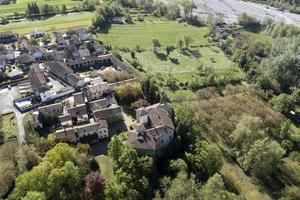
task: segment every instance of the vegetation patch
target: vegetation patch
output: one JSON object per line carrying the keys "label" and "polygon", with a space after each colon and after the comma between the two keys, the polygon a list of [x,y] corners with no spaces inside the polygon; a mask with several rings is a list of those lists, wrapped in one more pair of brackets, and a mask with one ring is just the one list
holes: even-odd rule
{"label": "vegetation patch", "polygon": [[108,181],[112,180],[113,178],[113,162],[111,158],[107,156],[101,155],[94,158],[97,160],[97,161],[100,167],[100,170],[103,175],[106,179]]}
{"label": "vegetation patch", "polygon": [[14,113],[8,113],[10,114],[2,115],[0,118],[0,124],[1,130],[0,137],[1,143],[6,142],[16,141],[17,139],[17,133],[18,131],[16,117]]}

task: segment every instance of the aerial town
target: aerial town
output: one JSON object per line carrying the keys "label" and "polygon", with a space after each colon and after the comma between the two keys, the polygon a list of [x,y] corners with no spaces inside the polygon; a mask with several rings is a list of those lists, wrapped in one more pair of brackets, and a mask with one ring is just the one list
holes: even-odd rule
{"label": "aerial town", "polygon": [[300,0],[0,0],[0,200],[300,200]]}
{"label": "aerial town", "polygon": [[[34,31],[25,36],[10,32],[0,32],[0,42],[5,44],[5,50],[1,51],[0,64],[1,68],[1,78],[7,80],[6,87],[10,88],[12,84],[17,84],[22,94],[21,98],[14,100],[14,105],[20,113],[32,112],[31,126],[40,131],[49,126],[55,125],[55,134],[57,139],[94,144],[100,141],[111,137],[110,128],[116,123],[123,120],[124,114],[114,95],[114,88],[120,85],[139,83],[140,79],[133,77],[126,80],[109,83],[104,80],[103,70],[115,70],[128,74],[132,74],[132,69],[127,63],[123,62],[111,53],[106,53],[101,41],[94,40],[88,32],[83,30],[71,30],[65,33],[53,32],[49,39],[43,42],[38,39],[45,38],[46,33],[42,31]],[[160,157],[174,138],[174,126],[172,120],[172,107],[161,103],[141,108],[136,110],[136,117],[137,121],[135,130],[130,131],[127,144],[143,154]],[[38,40],[39,44],[27,44],[30,39]],[[51,119],[58,118],[58,124],[51,124]]]}

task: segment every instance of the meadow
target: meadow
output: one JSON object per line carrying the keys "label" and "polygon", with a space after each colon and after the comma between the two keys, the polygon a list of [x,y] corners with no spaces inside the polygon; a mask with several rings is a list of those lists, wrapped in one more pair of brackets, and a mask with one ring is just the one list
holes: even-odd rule
{"label": "meadow", "polygon": [[[118,49],[123,58],[129,62],[134,61],[131,55],[131,51],[134,50],[136,59],[141,63],[143,69],[147,75],[154,75],[160,77],[161,82],[166,82],[166,78],[170,77],[175,78],[177,82],[185,84],[190,81],[193,77],[197,76],[198,67],[202,64],[206,66],[214,68],[220,76],[233,76],[244,77],[244,73],[231,61],[227,58],[219,47],[215,44],[209,42],[206,36],[209,31],[207,27],[197,27],[188,25],[184,23],[179,23],[175,21],[170,21],[163,19],[157,19],[150,17],[146,17],[144,22],[135,22],[134,24],[118,25],[113,25],[105,32],[98,35],[98,38],[106,44],[112,45],[113,49]],[[185,36],[192,38],[192,43],[190,47],[182,50],[176,48],[168,57],[165,48],[170,45],[176,46],[177,41]],[[152,41],[153,37],[159,39],[161,47],[157,49],[157,52],[154,52]],[[142,51],[137,51],[137,45]]]}
{"label": "meadow", "polygon": [[[27,3],[32,2],[32,0],[16,0],[18,1],[14,4],[2,5],[0,5],[0,16],[16,13],[14,12],[23,13],[24,13],[27,7]],[[79,5],[81,1],[65,0],[38,0],[37,3],[40,4],[46,4],[56,6],[61,6],[64,4],[68,7]]]}
{"label": "meadow", "polygon": [[[15,141],[17,140],[17,136],[18,129],[16,123],[16,117],[14,113],[10,113],[0,116],[0,124],[1,132],[3,132],[3,140],[4,142]],[[2,139],[2,138],[0,139],[1,141]]]}
{"label": "meadow", "polygon": [[22,20],[22,21],[10,23],[5,25],[0,25],[0,32],[5,31],[11,31],[16,32],[22,34],[26,34],[34,30],[42,30],[46,31],[53,30],[66,30],[70,28],[77,28],[86,27],[90,25],[91,24],[91,20],[94,14],[90,12],[82,12],[78,13],[70,13],[66,15],[58,15],[41,20],[36,20],[32,21],[27,19]]}

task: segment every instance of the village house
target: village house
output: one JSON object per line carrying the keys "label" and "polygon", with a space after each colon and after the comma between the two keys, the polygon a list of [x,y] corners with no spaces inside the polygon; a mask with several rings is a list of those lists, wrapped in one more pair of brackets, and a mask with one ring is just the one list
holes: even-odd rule
{"label": "village house", "polygon": [[123,16],[115,16],[117,17],[113,17],[112,22],[112,23],[119,24],[124,24],[125,22],[125,17]]}
{"label": "village house", "polygon": [[67,127],[72,126],[77,123],[84,123],[90,120],[89,119],[89,118],[87,109],[85,103],[85,99],[82,92],[78,92],[80,93],[75,93],[73,94],[73,98],[71,98],[71,103],[69,98],[68,104],[69,105],[64,108],[64,111],[62,116],[59,116],[59,120],[62,126]]}
{"label": "village house", "polygon": [[6,60],[4,56],[0,55],[0,70],[1,72],[5,71],[6,65]]}
{"label": "village house", "polygon": [[40,30],[36,30],[38,31],[33,31],[29,33],[29,38],[32,39],[36,39],[41,38],[45,36],[45,32]]}
{"label": "village house", "polygon": [[112,104],[108,106],[108,107],[97,110],[92,110],[95,121],[98,121],[103,119],[111,121],[116,121],[123,120],[122,111],[121,107],[116,104]]}
{"label": "village house", "polygon": [[84,79],[80,77],[76,74],[74,74],[73,70],[69,67],[63,62],[55,61],[50,61],[46,63],[45,64],[46,68],[56,76],[62,80],[67,82],[74,87],[76,87],[76,88],[84,86]]}
{"label": "village house", "polygon": [[107,122],[104,120],[102,120],[97,122],[91,121],[90,123],[82,125],[71,127],[61,129],[56,131],[56,138],[59,139],[66,139],[72,142],[91,142],[89,143],[97,142],[102,139],[107,138],[109,137],[108,128]]}
{"label": "village house", "polygon": [[102,98],[104,96],[113,92],[114,88],[120,85],[126,84],[129,83],[138,83],[140,82],[138,78],[134,78],[122,81],[121,81],[114,83],[101,82],[96,84],[92,84],[88,86],[86,91],[88,100],[91,101]]}
{"label": "village house", "polygon": [[16,68],[14,69],[13,69],[9,72],[7,72],[7,76],[8,76],[10,80],[14,80],[18,79],[23,78],[24,72]]}
{"label": "village house", "polygon": [[5,59],[8,61],[14,61],[15,59],[15,55],[14,50],[10,47],[7,48],[3,51],[1,51],[1,54],[4,55]]}
{"label": "village house", "polygon": [[124,71],[128,73],[132,73],[132,70],[129,65],[121,61],[113,55],[111,54],[107,54],[105,55],[95,56],[93,55],[84,57],[78,56],[77,57],[73,56],[77,59],[70,59],[70,58],[66,60],[68,66],[75,70],[82,69],[90,67],[94,67],[107,66],[111,65],[116,69],[122,71]]}
{"label": "village house", "polygon": [[23,39],[22,40],[19,44],[19,50],[23,53],[29,53],[29,46],[27,40]]}
{"label": "village house", "polygon": [[45,53],[46,52],[45,49],[40,46],[36,45],[34,46],[30,46],[28,47],[29,55],[33,56],[36,59],[34,60],[40,61],[42,60]]}
{"label": "village house", "polygon": [[148,107],[142,108],[136,110],[136,116],[138,124],[136,125],[135,130],[128,133],[128,137],[126,141],[126,144],[131,147],[136,149],[139,153],[152,156],[157,158],[163,155],[167,150],[170,144],[174,138],[174,132],[175,128],[172,119],[172,108],[165,104],[156,104]]}
{"label": "village house", "polygon": [[35,62],[35,58],[32,56],[28,54],[20,54],[22,55],[18,56],[16,60],[17,60],[17,64],[18,62],[22,67],[25,70],[29,69],[29,65],[30,66]]}
{"label": "village house", "polygon": [[46,78],[44,74],[37,64],[33,65],[32,65],[28,74],[28,77],[31,85],[32,91],[36,94],[34,95],[39,96],[41,97],[43,102],[48,100],[51,98],[47,95],[46,91],[47,91],[51,88],[47,85],[47,81]]}
{"label": "village house", "polygon": [[93,45],[94,50],[96,54],[102,54],[104,51],[104,45],[97,41],[93,41],[92,45]]}
{"label": "village house", "polygon": [[9,32],[0,32],[0,45],[1,43],[4,44],[13,43],[17,41],[19,38],[19,34],[11,32],[12,31],[7,31]]}
{"label": "village house", "polygon": [[104,96],[107,94],[110,94],[113,90],[109,83],[105,82],[95,85],[91,85],[87,87],[87,97],[89,101],[91,101],[102,98]]}
{"label": "village house", "polygon": [[63,107],[62,103],[54,103],[56,104],[52,104],[40,107],[38,109],[39,114],[43,115],[45,117],[50,117],[48,116],[55,117],[62,115],[63,111]]}
{"label": "village house", "polygon": [[67,45],[67,41],[66,41],[61,33],[62,32],[56,32],[58,31],[54,32],[53,31],[53,36],[54,34],[56,44],[64,46],[65,45]]}

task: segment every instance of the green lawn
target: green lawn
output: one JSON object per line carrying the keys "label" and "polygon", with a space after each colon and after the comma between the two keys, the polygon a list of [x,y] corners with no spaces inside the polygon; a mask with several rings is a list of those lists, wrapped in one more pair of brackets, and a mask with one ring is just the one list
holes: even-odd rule
{"label": "green lawn", "polygon": [[[28,1],[29,2],[31,2],[34,0],[17,0],[17,2],[16,4],[0,5],[0,16],[6,15],[8,14],[12,14],[16,12],[22,13],[26,10]],[[81,1],[65,0],[38,0],[37,3],[41,4],[45,4],[52,5],[61,6],[64,4],[68,7],[72,7],[80,4]]]}
{"label": "green lawn", "polygon": [[5,31],[11,31],[16,32],[21,34],[25,34],[37,29],[46,31],[51,30],[66,30],[70,28],[74,28],[85,27],[89,26],[91,24],[91,20],[94,14],[89,12],[82,12],[80,13],[72,13],[65,15],[57,15],[44,20],[36,20],[32,21],[28,20],[20,21],[21,22],[10,23],[6,25],[0,25],[0,32]]}
{"label": "green lawn", "polygon": [[4,142],[15,141],[17,140],[17,133],[18,131],[16,117],[14,113],[8,113],[10,114],[2,115],[0,118],[0,124],[1,132],[3,132],[4,133],[3,138]]}
{"label": "green lawn", "polygon": [[111,158],[107,156],[101,155],[94,158],[97,160],[97,161],[100,167],[101,174],[105,175],[104,176],[108,181],[112,179],[113,177],[113,162]]}

